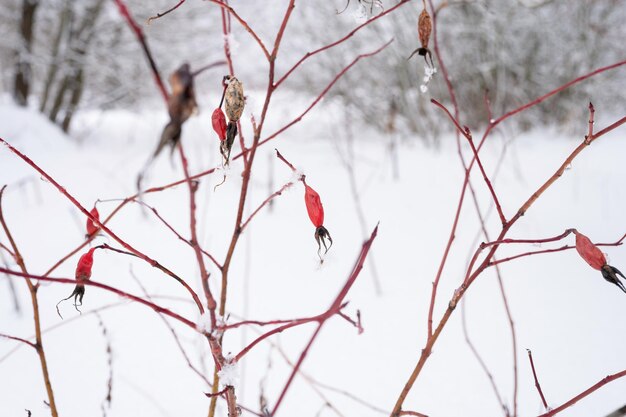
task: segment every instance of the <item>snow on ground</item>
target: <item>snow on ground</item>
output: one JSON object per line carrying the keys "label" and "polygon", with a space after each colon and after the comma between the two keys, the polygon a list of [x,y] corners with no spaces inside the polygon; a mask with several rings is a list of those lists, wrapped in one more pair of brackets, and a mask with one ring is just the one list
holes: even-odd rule
{"label": "snow on ground", "polygon": [[[399,178],[395,181],[388,146],[390,140],[362,126],[352,126],[356,181],[368,232],[380,221],[380,231],[371,253],[382,291],[378,295],[370,261],[349,294],[348,315],[361,310],[365,332],[361,335],[340,317],[329,321],[307,357],[302,370],[320,382],[345,390],[383,410],[390,410],[417,360],[425,339],[431,284],[449,234],[463,179],[453,136],[443,138],[440,150],[425,149],[415,138],[405,138],[399,148]],[[312,226],[304,208],[302,184],[297,184],[264,209],[239,241],[230,278],[228,309],[231,323],[241,317],[265,320],[306,316],[323,313],[345,282],[364,238],[342,157],[346,157],[345,124],[328,102],[257,153],[247,214],[294,175],[272,155],[274,146],[307,175],[307,182],[321,194],[326,213],[325,223],[335,242],[323,266],[318,264]],[[209,400],[202,394],[210,389],[187,366],[166,326],[153,311],[88,286],[81,317],[68,302],[60,305],[66,321],[57,316],[54,305],[73,291],[70,285],[43,285],[39,293],[45,337],[44,341],[60,414],[67,417],[101,415],[108,374],[106,343],[92,309],[109,306],[100,313],[109,334],[113,358],[112,406],[106,415],[206,416]],[[519,403],[521,416],[538,415],[542,410],[524,350],[531,349],[549,405],[557,406],[609,374],[623,370],[625,295],[590,268],[572,251],[523,259],[501,267],[518,337]],[[0,135],[29,156],[89,209],[96,199],[121,198],[134,193],[136,175],[154,146],[166,119],[164,110],[89,112],[80,115],[71,140],[33,111],[18,109],[6,103],[0,105]],[[614,241],[626,232],[623,216],[626,173],[619,169],[626,146],[623,128],[592,144],[510,232],[509,237],[532,238],[554,236],[573,226],[595,241]],[[42,273],[83,239],[84,218],[72,204],[7,149],[0,149],[0,183],[9,184],[3,203],[8,222],[31,272]],[[502,414],[487,379],[464,341],[459,307],[445,330],[404,407],[433,416],[489,416]],[[513,137],[495,134],[482,153],[487,171],[495,171],[505,142],[508,146],[494,186],[509,217],[554,171],[581,138],[564,138],[551,128]],[[507,404],[512,404],[513,383],[510,334],[493,270],[487,271],[466,294],[465,310],[469,333]],[[261,385],[272,406],[291,371],[277,350],[278,346],[293,362],[314,330],[311,324],[280,334],[253,351],[236,369],[241,403],[256,410]],[[131,244],[183,276],[201,292],[193,252],[139,206],[129,204],[109,225]],[[37,358],[31,350],[6,340],[0,341],[0,416],[46,415],[45,394]],[[134,274],[157,301],[198,322],[199,318],[178,284],[141,261],[113,253],[97,251],[92,279],[141,295]],[[241,180],[241,159],[232,164],[226,183],[214,191],[222,173],[203,178],[198,192],[201,245],[221,261],[232,233]],[[462,211],[461,223],[440,287],[435,319],[439,317],[463,275],[467,260],[479,241],[475,211],[469,198]],[[218,143],[210,128],[209,105],[185,125],[183,136],[193,173],[219,164]],[[0,332],[26,338],[33,332],[28,293],[23,282],[15,281],[22,311],[15,313],[6,276],[0,283]],[[185,185],[144,198],[184,236],[188,235],[188,193]],[[561,415],[568,416],[603,416],[624,404],[626,379],[612,383]],[[278,414],[296,416],[333,415],[328,407],[318,414],[324,402],[303,378],[297,378]],[[279,95],[271,110],[264,137],[297,115],[308,104],[305,99]],[[206,344],[198,334],[175,325],[193,362],[209,376],[213,369]],[[157,185],[183,178],[179,160],[163,154],[151,169],[145,185]],[[346,417],[383,415],[334,391],[320,390]],[[229,331],[225,339],[225,351],[235,353],[258,333],[258,329]],[[605,248],[612,265],[626,269],[624,248]],[[472,178],[483,210],[490,207],[490,199],[478,174]],[[78,255],[51,275],[72,278]],[[533,245],[502,250],[500,257],[540,248]],[[492,238],[498,232],[498,218],[492,210],[489,221]],[[106,216],[118,202],[99,203],[100,216]],[[260,96],[249,105],[258,117]],[[243,130],[248,143],[252,137],[248,126]],[[220,272],[209,264],[213,280]],[[116,243],[100,236],[98,242]],[[587,125],[581,120],[581,137]]]}

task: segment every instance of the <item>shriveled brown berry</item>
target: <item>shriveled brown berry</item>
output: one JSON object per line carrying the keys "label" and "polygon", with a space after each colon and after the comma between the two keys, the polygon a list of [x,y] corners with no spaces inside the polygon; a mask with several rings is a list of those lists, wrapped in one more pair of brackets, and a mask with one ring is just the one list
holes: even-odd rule
{"label": "shriveled brown berry", "polygon": [[418,22],[418,32],[419,38],[422,48],[428,49],[428,45],[432,29],[431,17],[425,8],[424,8],[419,17]]}
{"label": "shriveled brown berry", "polygon": [[225,93],[225,112],[230,122],[236,123],[240,118],[243,112],[245,105],[245,101],[242,84],[236,77],[230,77]]}

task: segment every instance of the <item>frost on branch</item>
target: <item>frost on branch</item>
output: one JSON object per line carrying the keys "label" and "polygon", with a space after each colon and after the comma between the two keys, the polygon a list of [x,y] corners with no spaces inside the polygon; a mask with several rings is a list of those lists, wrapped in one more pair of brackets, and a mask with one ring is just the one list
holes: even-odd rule
{"label": "frost on branch", "polygon": [[209,312],[204,312],[199,318],[197,323],[196,325],[196,329],[204,334],[209,334],[211,331],[211,318]]}
{"label": "frost on branch", "polygon": [[220,383],[220,388],[225,388],[230,386],[235,387],[237,386],[238,378],[237,363],[233,362],[233,358],[229,356],[225,356],[225,360],[218,374],[219,379]]}

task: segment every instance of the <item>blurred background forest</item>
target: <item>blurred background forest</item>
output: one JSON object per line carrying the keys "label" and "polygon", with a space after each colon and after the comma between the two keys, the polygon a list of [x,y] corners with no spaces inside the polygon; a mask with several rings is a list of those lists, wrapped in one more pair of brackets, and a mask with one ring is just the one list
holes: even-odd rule
{"label": "blurred background forest", "polygon": [[[448,1],[438,9],[441,50],[450,66],[465,124],[478,128],[488,120],[484,108],[474,104],[482,102],[485,90],[489,88],[494,113],[499,114],[529,100],[574,77],[618,60],[626,34],[626,4],[625,0],[576,1],[529,0]],[[3,0],[0,6],[0,92],[12,95],[18,103],[35,107],[66,131],[71,129],[72,117],[80,109],[139,108],[157,106],[159,99],[147,64],[137,41],[112,2],[105,0]],[[355,54],[392,35],[397,41],[366,65],[356,67],[331,91],[355,117],[384,131],[393,117],[395,129],[434,144],[443,129],[450,129],[450,125],[440,126],[434,116],[436,110],[427,104],[431,94],[444,100],[448,96],[441,75],[434,76],[425,95],[418,90],[425,72],[422,57],[407,58],[418,45],[416,23],[420,7],[410,6],[381,20],[339,47],[340,53],[319,55],[303,67],[304,75],[288,81],[288,88],[301,92],[315,92]],[[188,1],[183,8],[144,27],[149,45],[163,74],[169,74],[186,60],[195,68],[223,59],[222,34],[218,9],[197,1]],[[358,23],[394,4],[386,0],[379,1],[301,1],[286,35],[284,47],[291,57],[302,56],[312,44],[322,45],[347,33]],[[626,96],[624,72],[610,72],[567,90],[558,102],[548,102],[526,112],[517,119],[517,129],[528,129],[534,124],[556,124],[567,131],[580,126],[569,123],[585,117],[586,107],[579,104],[592,98],[607,105],[620,106]],[[265,71],[258,68],[263,56],[241,25],[233,25],[231,41],[236,71],[249,90],[265,89]],[[268,38],[281,15],[278,1],[235,1],[231,3],[244,18],[254,16],[255,31]],[[127,3],[138,22],[146,22],[149,17],[172,6],[171,1],[133,1]],[[197,79],[198,97],[218,84],[207,75]],[[284,72],[293,62],[282,60],[278,72]]]}

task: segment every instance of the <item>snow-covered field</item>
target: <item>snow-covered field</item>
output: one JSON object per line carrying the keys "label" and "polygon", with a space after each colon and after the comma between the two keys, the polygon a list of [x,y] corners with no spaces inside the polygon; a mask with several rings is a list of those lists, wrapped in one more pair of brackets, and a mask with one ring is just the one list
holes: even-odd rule
{"label": "snow-covered field", "polygon": [[[348,315],[361,310],[364,334],[337,316],[326,325],[303,365],[303,371],[317,381],[348,392],[381,410],[391,410],[424,345],[432,282],[448,238],[463,179],[453,136],[443,137],[439,150],[427,149],[414,138],[403,138],[398,148],[399,177],[394,179],[388,138],[354,124],[352,156],[347,147],[345,122],[328,102],[258,152],[246,212],[250,213],[272,192],[294,177],[273,155],[275,146],[307,176],[307,182],[321,194],[334,244],[322,267],[317,258],[312,225],[307,217],[300,182],[261,211],[239,242],[230,276],[228,309],[232,322],[242,317],[264,320],[310,316],[324,312],[348,277],[365,236],[380,222],[379,234],[364,270],[349,295]],[[109,372],[105,338],[93,310],[99,308],[112,350],[112,401],[108,416],[207,416],[208,386],[188,367],[167,327],[154,311],[88,286],[81,317],[68,302],[61,305],[64,321],[56,314],[55,304],[72,292],[72,285],[42,285],[39,294],[50,372],[61,416],[101,416]],[[543,412],[524,349],[531,349],[548,404],[556,407],[609,374],[626,369],[626,296],[583,262],[573,250],[502,264],[502,273],[517,332],[520,416],[534,416]],[[34,111],[17,109],[5,101],[0,107],[0,135],[31,158],[89,209],[97,199],[123,198],[135,192],[135,178],[156,142],[166,118],[163,110],[90,112],[81,114],[69,139]],[[611,242],[625,234],[626,172],[621,168],[626,147],[625,129],[619,129],[591,145],[513,228],[508,237],[537,238],[553,236],[575,227],[595,241]],[[84,218],[69,201],[6,148],[0,149],[0,184],[9,184],[3,199],[4,213],[31,273],[42,273],[84,239]],[[433,417],[503,415],[488,380],[464,340],[460,307],[454,314],[404,406]],[[496,171],[505,142],[507,147],[494,184],[508,217],[553,173],[586,132],[586,121],[580,120],[580,138],[564,138],[553,129],[538,129],[523,135],[494,134],[482,153],[487,172]],[[466,294],[464,308],[470,337],[489,368],[506,404],[514,402],[511,338],[494,270],[487,270]],[[310,324],[280,334],[259,346],[238,367],[238,398],[243,405],[257,410],[261,386],[272,406],[291,371],[280,351],[294,362],[315,328]],[[109,224],[126,241],[179,274],[201,292],[194,252],[139,205],[128,205]],[[0,417],[46,415],[46,397],[37,357],[31,348],[0,338]],[[142,295],[133,273],[158,302],[197,322],[197,314],[178,284],[142,261],[101,250],[96,253],[92,279]],[[198,193],[201,246],[222,261],[232,234],[241,183],[241,159],[233,162],[224,185],[214,190],[222,172],[203,178]],[[297,377],[278,413],[284,416],[371,416],[384,415],[340,393],[316,385],[324,400],[305,378]],[[473,203],[467,199],[461,215],[461,223],[439,289],[435,321],[462,279],[468,258],[481,240]],[[218,142],[210,127],[210,112],[206,110],[185,124],[183,138],[193,173],[219,164]],[[34,329],[26,284],[13,277],[22,311],[15,312],[6,275],[0,278],[0,332],[29,339]],[[188,189],[185,185],[144,198],[185,237],[189,235]],[[617,380],[564,412],[563,416],[603,416],[626,403],[626,380]],[[213,367],[206,342],[200,335],[173,323],[193,363],[210,377]],[[277,96],[264,137],[295,117],[306,106],[306,99]],[[179,160],[163,154],[151,169],[145,185],[161,185],[183,177]],[[259,329],[229,331],[225,338],[225,350],[236,352],[256,335]],[[363,231],[344,162],[352,158],[357,190],[366,223]],[[614,266],[626,270],[626,253],[623,247],[603,248]],[[477,170],[472,178],[483,212],[491,201]],[[73,277],[77,256],[51,274],[57,277]],[[499,258],[539,248],[532,245],[502,248]],[[492,212],[488,221],[492,238],[499,232],[497,216]],[[119,202],[99,203],[100,216],[106,216]],[[209,263],[213,289],[218,290],[219,271]],[[258,114],[259,99],[250,101],[249,110]],[[381,287],[377,294],[373,264]],[[608,111],[595,102],[599,116]],[[246,125],[244,135],[249,142],[252,134]],[[102,236],[96,241],[117,244]],[[322,407],[327,399],[336,409]]]}

